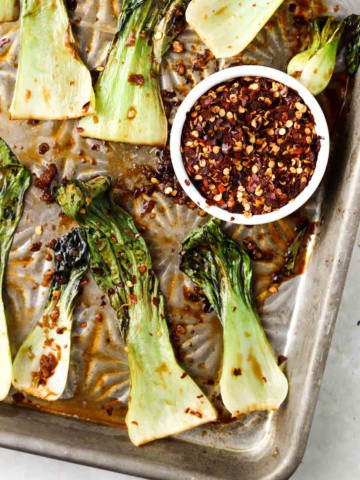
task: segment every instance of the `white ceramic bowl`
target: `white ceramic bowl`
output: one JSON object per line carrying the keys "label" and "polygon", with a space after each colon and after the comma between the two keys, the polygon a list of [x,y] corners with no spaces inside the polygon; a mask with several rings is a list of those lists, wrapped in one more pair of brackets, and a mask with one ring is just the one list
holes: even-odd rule
{"label": "white ceramic bowl", "polygon": [[[174,120],[171,133],[170,144],[171,158],[175,173],[182,187],[187,194],[199,207],[213,216],[229,222],[247,225],[262,224],[278,220],[292,213],[301,207],[313,194],[319,185],[325,172],[329,155],[329,133],[327,123],[322,110],[314,96],[299,82],[292,77],[276,69],[260,66],[247,65],[228,68],[209,76],[194,87],[186,97],[180,106]],[[206,199],[194,186],[186,172],[180,149],[182,132],[187,114],[198,99],[212,87],[230,79],[245,76],[255,76],[268,78],[280,82],[297,91],[314,116],[316,130],[320,138],[321,145],[314,173],[308,185],[294,200],[277,210],[272,212],[248,217],[242,214],[229,212],[216,206],[209,206]]]}

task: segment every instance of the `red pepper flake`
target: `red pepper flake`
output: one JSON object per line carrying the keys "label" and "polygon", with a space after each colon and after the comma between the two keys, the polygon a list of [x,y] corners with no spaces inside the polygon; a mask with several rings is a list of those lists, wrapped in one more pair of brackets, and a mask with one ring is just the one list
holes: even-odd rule
{"label": "red pepper flake", "polygon": [[135,45],[136,41],[136,32],[133,28],[133,30],[131,30],[130,34],[127,41],[126,41],[125,45],[127,46],[131,46],[131,47]]}
{"label": "red pepper flake", "polygon": [[130,74],[127,81],[133,85],[139,86],[143,86],[145,83],[145,79],[143,75],[139,74]]}
{"label": "red pepper flake", "polygon": [[80,328],[86,328],[87,326],[87,322],[82,322],[80,326],[82,327]]}
{"label": "red pepper flake", "polygon": [[146,273],[147,269],[147,266],[145,264],[141,264],[138,268],[138,271],[141,273]]}
{"label": "red pepper flake", "polygon": [[84,104],[82,108],[83,113],[89,112],[88,111],[90,106],[90,102],[88,102]]}
{"label": "red pepper flake", "polygon": [[177,337],[180,337],[186,333],[186,326],[182,325],[178,324],[180,325],[177,325],[175,333]]}
{"label": "red pepper flake", "polygon": [[202,414],[201,413],[197,411],[191,410],[188,408],[185,411],[185,413],[190,413],[192,415],[197,417],[198,418],[202,418]]}
{"label": "red pepper flake", "polygon": [[278,358],[278,364],[279,366],[285,362],[286,362],[287,358],[287,357],[283,355],[279,355]]}
{"label": "red pepper flake", "polygon": [[36,243],[31,244],[29,248],[29,251],[32,252],[37,252],[41,249],[42,243],[43,242],[34,242]]}
{"label": "red pepper flake", "polygon": [[[35,175],[34,186],[42,191],[41,196],[41,200],[48,204],[55,203],[55,198],[52,192],[52,184],[56,178],[57,174],[57,168],[55,164],[49,164],[43,173],[39,177]],[[41,153],[40,149],[42,145],[49,145],[45,144],[41,144],[39,147],[39,152]]]}
{"label": "red pepper flake", "polygon": [[137,304],[137,299],[136,295],[132,294],[129,295],[132,305],[133,304]]}
{"label": "red pepper flake", "polygon": [[38,148],[38,153],[42,155],[46,153],[50,150],[50,146],[47,143],[43,142],[45,143],[41,143]]}
{"label": "red pepper flake", "polygon": [[131,423],[137,426],[138,426],[138,422],[136,421],[132,421]]}
{"label": "red pepper flake", "polygon": [[235,377],[240,376],[242,375],[242,370],[239,368],[234,368],[232,371],[232,375],[237,376]]}
{"label": "red pepper flake", "polygon": [[66,327],[60,327],[56,329],[56,333],[61,335],[62,334],[66,331]]}
{"label": "red pepper flake", "polygon": [[183,373],[180,378],[183,379],[188,375],[187,372],[183,372]]}
{"label": "red pepper flake", "polygon": [[158,307],[160,302],[158,297],[153,297],[152,302],[153,300],[153,305],[156,307]]}
{"label": "red pepper flake", "polygon": [[56,367],[58,363],[58,361],[55,356],[51,353],[47,354],[49,355],[42,355],[40,359],[40,363],[39,372],[34,374],[39,378],[39,384],[42,385],[46,385],[48,378],[50,378],[55,372]]}
{"label": "red pepper flake", "polygon": [[115,234],[111,233],[110,236],[111,240],[115,243],[117,243],[117,236],[116,238]]}

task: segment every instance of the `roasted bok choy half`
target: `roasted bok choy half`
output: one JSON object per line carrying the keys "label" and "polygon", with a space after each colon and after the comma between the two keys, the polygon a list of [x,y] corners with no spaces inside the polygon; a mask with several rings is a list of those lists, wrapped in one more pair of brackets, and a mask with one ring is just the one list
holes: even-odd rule
{"label": "roasted bok choy half", "polygon": [[22,4],[21,17],[20,52],[19,63],[13,99],[10,108],[10,115],[12,119],[31,119],[48,120],[74,118],[94,113],[94,95],[90,73],[78,55],[75,45],[67,13],[63,0],[24,0]]}
{"label": "roasted bok choy half", "polygon": [[116,313],[119,326],[124,340],[130,368],[130,382],[129,407],[126,419],[130,439],[136,446],[216,420],[217,414],[210,402],[192,379],[177,363],[171,344],[165,315],[164,300],[159,288],[159,282],[152,269],[151,259],[146,243],[135,227],[132,217],[115,203],[109,194],[110,182],[108,177],[100,176],[86,183],[72,181],[60,187],[57,196],[58,202],[67,216],[76,220],[86,233],[91,256],[91,270],[94,278],[107,297]]}
{"label": "roasted bok choy half", "polygon": [[1,0],[0,5],[0,22],[9,22],[17,20],[19,15],[19,4],[18,0]]}
{"label": "roasted bok choy half", "polygon": [[277,410],[286,397],[288,390],[288,383],[286,378],[275,359],[254,306],[251,294],[251,286],[252,272],[249,258],[245,251],[234,241],[226,236],[221,228],[222,222],[213,218],[204,226],[196,229],[183,241],[180,268],[196,284],[201,288],[223,324],[224,354],[220,382],[221,396],[224,404],[234,418],[253,411]]}
{"label": "roasted bok choy half", "polygon": [[343,32],[344,26],[344,22],[338,22],[331,17],[320,17],[310,21],[309,32],[310,37],[308,49],[300,53],[293,57],[288,66],[288,73],[298,79],[302,84],[308,88],[313,95],[316,95],[323,91],[329,83],[333,74],[339,43]]}
{"label": "roasted bok choy half", "polygon": [[[117,28],[117,32],[104,69],[101,73],[95,86],[96,104],[96,115],[80,120],[79,131],[82,136],[127,143],[158,146],[165,146],[167,139],[167,121],[160,93],[159,80],[159,74],[161,58],[169,47],[173,38],[178,33],[177,28],[179,24],[178,17],[182,13],[181,5],[186,2],[177,0],[124,0]],[[161,21],[161,25],[154,37],[154,31]],[[156,44],[156,58],[154,51],[154,40]]]}
{"label": "roasted bok choy half", "polygon": [[255,2],[251,0],[236,1],[232,0],[192,0],[187,9],[186,14],[186,20],[199,36],[205,44],[217,58],[233,56],[243,51],[251,42],[268,21],[283,2],[283,0],[258,0]]}
{"label": "roasted bok choy half", "polygon": [[288,65],[288,73],[297,79],[310,90],[312,94],[316,95],[322,92],[329,84],[333,74],[338,53],[345,48],[345,64],[348,75],[353,76],[357,73],[360,62],[360,15],[353,14],[341,21],[337,21],[332,17],[319,17],[310,21],[309,28],[309,44],[306,50],[294,56]]}
{"label": "roasted bok choy half", "polygon": [[53,276],[44,312],[41,317],[20,348],[14,360],[12,382],[15,388],[23,392],[39,398],[51,401],[57,400],[63,392],[67,381],[69,366],[74,303],[84,274],[88,267],[88,247],[84,236],[80,229],[74,229],[57,241],[54,250],[56,272]]}
{"label": "roasted bok choy half", "polygon": [[11,151],[4,141],[0,139],[0,400],[3,400],[7,395],[11,385],[11,379],[12,363],[5,311],[5,307],[2,296],[2,292],[5,272],[7,262],[15,231],[22,216],[24,200],[24,196],[30,184],[30,174]]}

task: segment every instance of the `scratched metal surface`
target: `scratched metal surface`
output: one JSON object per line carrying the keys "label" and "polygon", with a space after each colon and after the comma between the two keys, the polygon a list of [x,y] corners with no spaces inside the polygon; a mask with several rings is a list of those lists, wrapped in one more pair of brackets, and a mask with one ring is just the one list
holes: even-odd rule
{"label": "scratched metal surface", "polygon": [[[317,385],[314,379],[311,397],[300,401],[301,392],[308,379],[305,365],[295,369],[298,347],[306,340],[307,349],[303,356],[309,358],[309,371],[320,380],[334,318],[322,335],[312,339],[307,336],[315,319],[309,311],[303,329],[297,330],[297,316],[307,302],[306,290],[329,286],[332,277],[322,278],[315,284],[313,269],[325,251],[323,240],[331,229],[329,208],[340,208],[337,198],[326,204],[330,188],[327,182],[302,212],[312,221],[320,223],[307,245],[306,258],[313,256],[308,273],[284,283],[276,294],[269,291],[274,285],[272,274],[283,264],[288,245],[295,237],[296,216],[273,224],[250,228],[230,227],[228,232],[240,241],[247,237],[254,238],[263,250],[271,254],[271,260],[254,262],[254,291],[262,313],[261,318],[276,355],[287,355],[289,359],[286,371],[290,385],[290,397],[279,414],[253,414],[229,423],[224,411],[222,423],[202,427],[177,436],[177,440],[160,441],[135,452],[124,430],[110,427],[124,427],[129,384],[128,366],[114,313],[108,305],[100,309],[101,293],[91,278],[78,299],[73,326],[71,364],[67,388],[61,399],[52,403],[26,398],[20,407],[1,406],[0,444],[155,478],[234,478],[225,458],[249,474],[237,478],[261,478],[274,473],[279,466],[286,430],[291,442],[300,442],[300,430],[296,439],[290,426],[295,417],[303,418],[302,432],[307,430],[316,396]],[[179,360],[221,410],[217,385],[222,349],[221,326],[216,316],[202,312],[200,303],[195,303],[184,297],[184,287],[191,287],[190,282],[178,271],[178,256],[181,238],[204,220],[197,212],[176,204],[159,192],[151,196],[157,202],[152,215],[141,215],[145,196],[134,200],[125,195],[123,201],[145,233],[166,300],[169,324]],[[107,174],[131,188],[142,182],[139,165],[152,164],[156,157],[153,149],[82,139],[76,132],[76,121],[46,122],[30,125],[25,121],[10,121],[8,115],[14,85],[19,45],[19,24],[0,24],[0,38],[10,39],[0,49],[0,134],[33,173],[40,174],[47,162],[56,163],[61,177],[86,179],[97,174]],[[49,251],[45,246],[52,238],[60,236],[71,227],[71,223],[60,217],[57,205],[46,206],[39,198],[39,191],[32,186],[27,196],[24,214],[15,238],[7,271],[5,296],[13,356],[42,312],[48,288],[42,285],[45,272],[54,266],[45,257]],[[325,13],[324,6],[317,1],[305,0],[298,3],[297,11],[291,14],[288,1],[242,56],[228,61],[210,61],[204,71],[193,71],[192,65],[196,56],[204,52],[204,47],[189,29],[180,36],[187,49],[184,54],[169,53],[164,62],[162,73],[162,88],[175,91],[180,100],[192,85],[217,69],[241,62],[262,64],[285,70],[287,61],[300,45],[305,30],[293,27],[294,17],[300,12],[308,17]],[[83,0],[70,15],[83,60],[92,69],[102,64],[114,33],[120,1]],[[181,459],[191,444],[198,444],[191,451],[205,457],[208,448],[215,468],[209,470],[205,460],[194,461],[185,467]],[[66,421],[61,414],[97,424],[76,423],[74,437],[70,440],[66,433]],[[353,214],[348,220],[349,234],[344,266],[351,247],[351,229],[357,221],[353,198],[346,204]],[[357,0],[340,2],[341,7],[336,14],[360,13]],[[95,432],[101,432],[104,442],[94,443],[91,456],[87,448]],[[311,357],[311,348],[322,344],[322,362]],[[28,246],[39,239],[44,245],[39,252],[31,254]],[[178,76],[175,66],[180,59],[186,66],[186,76]],[[38,154],[38,146],[45,141],[52,148],[44,155]],[[342,166],[351,161],[333,141],[333,151],[343,155]],[[334,133],[342,126],[335,122],[333,109],[328,117]],[[346,96],[346,89],[333,86],[340,100]],[[50,412],[58,417],[41,415],[23,407]],[[324,95],[321,101],[325,110],[334,106]],[[42,225],[43,233],[40,239],[34,232],[36,225]],[[38,437],[32,430],[22,438],[35,420]],[[185,334],[176,335],[177,325],[185,326]],[[117,438],[118,447],[109,444],[109,435]],[[328,3],[331,12],[339,2],[332,1]],[[341,277],[338,283],[337,302],[341,293]],[[80,439],[84,434],[89,441],[86,447]],[[304,442],[295,449],[298,456]],[[333,303],[331,311],[336,312],[337,303]],[[13,403],[13,390],[7,401]],[[327,252],[333,260],[335,250]],[[100,312],[102,321],[94,319]],[[359,139],[351,139],[353,147]],[[91,149],[99,144],[99,152]]]}

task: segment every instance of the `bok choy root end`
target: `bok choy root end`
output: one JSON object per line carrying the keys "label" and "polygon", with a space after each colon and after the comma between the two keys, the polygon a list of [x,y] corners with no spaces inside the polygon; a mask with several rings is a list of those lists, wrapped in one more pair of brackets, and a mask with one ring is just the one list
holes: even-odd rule
{"label": "bok choy root end", "polygon": [[11,356],[5,312],[5,306],[3,302],[2,293],[5,271],[9,253],[15,232],[22,215],[23,210],[24,196],[30,184],[30,174],[11,151],[4,141],[0,139],[0,400],[3,400],[7,395],[11,385],[11,377],[12,367]]}
{"label": "bok choy root end", "polygon": [[288,389],[287,379],[277,364],[257,315],[251,296],[251,285],[252,273],[249,256],[238,244],[223,233],[220,221],[212,219],[204,226],[196,229],[184,240],[180,268],[196,284],[201,288],[223,324],[224,353],[220,383],[221,395],[224,404],[234,418],[253,411],[270,410],[277,410],[286,397]]}
{"label": "bok choy root end", "polygon": [[75,48],[75,44],[65,6],[63,0],[24,0],[21,13],[20,56],[14,94],[10,110],[11,119],[30,119],[49,120],[75,118],[94,113],[94,95],[90,73],[79,57]]}
{"label": "bok choy root end", "polygon": [[56,272],[53,277],[44,313],[24,342],[17,353],[13,366],[13,376],[12,381],[15,388],[30,395],[50,401],[57,400],[63,392],[67,381],[69,365],[74,302],[79,290],[81,280],[88,267],[88,249],[85,238],[79,229],[74,229],[62,237],[57,243],[54,249],[54,254],[56,261]]}
{"label": "bok choy root end", "polygon": [[117,315],[117,318],[124,340],[130,368],[130,381],[129,408],[126,419],[130,439],[136,446],[186,430],[217,419],[217,413],[207,398],[196,384],[177,363],[170,340],[165,314],[163,297],[159,289],[159,282],[152,269],[151,257],[144,240],[138,232],[131,216],[118,206],[109,195],[110,181],[108,177],[98,177],[86,183],[71,181],[59,188],[57,196],[58,202],[66,215],[76,220],[86,233],[91,256],[91,271],[97,283],[107,296]]}

